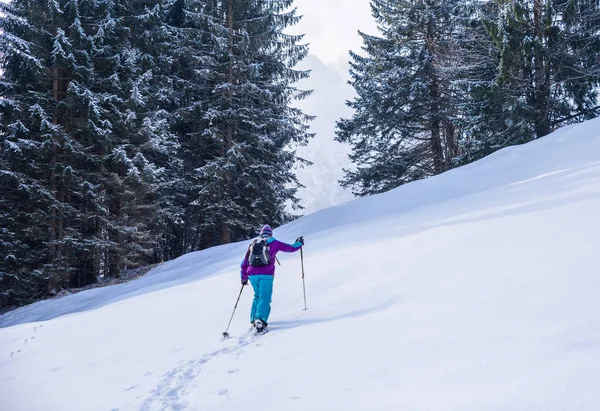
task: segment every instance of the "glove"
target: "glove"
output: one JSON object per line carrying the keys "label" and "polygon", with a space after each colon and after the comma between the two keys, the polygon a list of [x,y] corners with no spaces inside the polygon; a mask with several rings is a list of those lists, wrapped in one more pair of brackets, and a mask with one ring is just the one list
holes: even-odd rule
{"label": "glove", "polygon": [[242,280],[242,282],[241,282],[243,286],[249,285],[248,284],[248,280]]}
{"label": "glove", "polygon": [[297,238],[295,242],[303,244],[301,245],[304,246],[304,241],[303,236],[301,236]]}

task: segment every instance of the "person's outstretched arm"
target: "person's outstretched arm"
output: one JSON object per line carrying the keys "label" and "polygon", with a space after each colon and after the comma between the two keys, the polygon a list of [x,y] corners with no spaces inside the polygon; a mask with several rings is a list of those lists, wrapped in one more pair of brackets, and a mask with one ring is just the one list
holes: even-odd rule
{"label": "person's outstretched arm", "polygon": [[278,251],[289,252],[295,252],[301,249],[304,244],[304,242],[303,237],[299,237],[293,244],[289,244],[282,242],[278,240],[274,240],[272,244],[270,244],[270,246],[275,248],[276,252]]}

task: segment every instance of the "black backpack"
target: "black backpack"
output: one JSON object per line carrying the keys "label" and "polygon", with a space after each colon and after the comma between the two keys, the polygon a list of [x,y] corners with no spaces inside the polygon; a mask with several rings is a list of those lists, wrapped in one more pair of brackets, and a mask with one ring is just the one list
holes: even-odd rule
{"label": "black backpack", "polygon": [[269,249],[266,239],[260,239],[254,241],[249,248],[248,261],[251,266],[257,267],[261,267],[266,266],[271,264]]}

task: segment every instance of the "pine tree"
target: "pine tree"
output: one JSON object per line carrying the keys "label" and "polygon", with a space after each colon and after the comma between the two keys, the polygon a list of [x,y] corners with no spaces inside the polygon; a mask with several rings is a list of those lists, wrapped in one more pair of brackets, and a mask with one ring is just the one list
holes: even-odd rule
{"label": "pine tree", "polygon": [[294,83],[308,75],[306,71],[298,71],[293,68],[307,53],[307,46],[297,44],[303,37],[285,34],[284,30],[299,21],[295,9],[289,10],[294,0],[241,2],[226,0],[215,4],[207,13],[211,15],[209,30],[214,45],[206,61],[206,76],[202,81],[209,88],[200,126],[204,149],[201,162],[195,170],[198,191],[192,203],[201,213],[198,228],[202,235],[200,248],[251,236],[259,225],[268,222],[274,225],[282,224],[290,218],[285,209],[287,202],[297,207],[298,201],[295,195],[299,183],[291,168],[300,160],[290,147],[296,144],[305,144],[311,136],[307,131],[307,121],[311,118],[291,106],[291,100],[309,95],[294,88]]}
{"label": "pine tree", "polygon": [[596,59],[600,44],[597,37],[600,32],[600,6],[598,2],[582,1],[548,0],[519,1],[515,0],[502,7],[499,22],[496,29],[501,57],[498,84],[505,90],[510,90],[510,96],[519,121],[527,124],[530,138],[538,138],[548,134],[558,125],[598,116],[598,86],[600,62]]}
{"label": "pine tree", "polygon": [[598,83],[599,63],[597,59],[600,12],[598,2],[562,0],[532,0],[524,1],[516,0],[508,2],[495,2],[475,3],[471,5],[471,18],[465,32],[469,34],[463,44],[463,61],[478,62],[464,77],[469,103],[465,110],[465,132],[460,142],[462,151],[457,163],[471,162],[507,145],[520,144],[545,135],[562,125],[594,117],[599,114],[597,87]]}
{"label": "pine tree", "polygon": [[248,236],[262,223],[281,224],[290,218],[284,207],[298,204],[295,195],[298,183],[291,169],[300,161],[291,147],[307,142],[307,116],[290,106],[292,99],[308,95],[294,87],[294,83],[309,74],[292,68],[307,53],[307,47],[298,44],[302,37],[288,35],[283,32],[298,20],[295,10],[289,11],[293,0],[242,2],[230,0],[136,2],[128,0],[105,1],[63,0],[36,3],[18,0],[3,7],[1,55],[2,71],[0,182],[10,192],[0,201],[0,212],[7,225],[0,233],[0,249],[6,257],[0,264],[1,304],[20,304],[62,287],[79,287],[95,281],[99,275],[118,276],[123,269],[175,257],[186,252]]}
{"label": "pine tree", "polygon": [[[152,230],[156,223],[160,184],[165,182],[164,171],[154,161],[170,162],[166,154],[174,150],[161,110],[153,110],[150,88],[158,86],[161,77],[154,81],[151,66],[159,61],[147,58],[161,53],[143,54],[143,42],[155,44],[150,37],[161,29],[135,31],[142,23],[155,24],[161,7],[144,7],[134,17],[132,3],[104,1],[92,2],[81,0],[40,3],[16,1],[7,7],[2,23],[2,67],[4,71],[2,109],[2,153],[0,157],[3,183],[12,188],[2,205],[10,225],[2,235],[2,247],[10,257],[2,268],[12,285],[7,285],[7,295],[19,287],[23,295],[7,298],[7,303],[19,303],[34,295],[43,294],[42,281],[28,281],[31,275],[48,282],[46,290],[82,286],[94,282],[100,274],[117,276],[123,267],[146,264],[155,258],[156,239]],[[38,285],[18,287],[18,282]]]}
{"label": "pine tree", "polygon": [[359,96],[348,105],[356,111],[352,118],[338,121],[337,140],[351,144],[353,151],[350,157],[356,166],[356,170],[347,170],[342,185],[351,187],[356,195],[365,195],[383,192],[408,182],[443,172],[450,168],[457,151],[455,130],[454,87],[448,68],[450,63],[453,38],[453,11],[456,2],[371,0],[372,15],[377,21],[381,36],[362,34],[365,56],[351,53],[351,83]]}
{"label": "pine tree", "polygon": [[170,129],[178,141],[178,150],[177,157],[181,162],[179,171],[172,187],[173,206],[176,210],[169,213],[171,218],[164,224],[164,240],[163,253],[165,258],[175,258],[187,252],[197,250],[205,237],[199,225],[203,218],[204,209],[192,204],[203,187],[198,174],[198,168],[215,155],[212,142],[208,137],[209,120],[205,116],[213,108],[209,105],[214,98],[214,71],[218,66],[217,61],[227,50],[227,45],[221,41],[227,34],[219,16],[223,9],[221,1],[189,1],[177,0],[171,5],[165,21],[172,33],[173,42],[169,51],[171,58],[169,69],[166,73],[172,86],[172,97],[164,107],[170,114]]}
{"label": "pine tree", "polygon": [[490,154],[498,149],[508,145],[521,143],[530,140],[529,128],[520,119],[523,114],[519,112],[517,100],[512,94],[512,90],[501,85],[498,81],[501,58],[500,48],[502,43],[497,24],[500,16],[501,6],[498,2],[466,2],[457,9],[458,32],[455,55],[457,69],[454,73],[456,86],[461,96],[457,126],[460,131],[457,135],[459,148],[458,155],[453,159],[456,165],[466,164]]}
{"label": "pine tree", "polygon": [[69,284],[76,278],[84,277],[84,283],[95,281],[97,263],[93,260],[94,246],[90,238],[94,236],[96,216],[100,212],[97,205],[88,200],[96,195],[96,167],[98,163],[94,147],[100,146],[110,132],[110,127],[100,106],[102,96],[92,91],[94,42],[93,34],[86,29],[101,18],[102,3],[57,2],[37,3],[14,1],[2,21],[3,38],[2,49],[4,72],[2,110],[2,158],[3,176],[13,189],[4,204],[9,210],[11,226],[8,231],[15,234],[18,242],[4,241],[12,262],[6,269],[17,278],[26,278],[29,271],[39,278],[50,278],[49,289],[56,289]]}
{"label": "pine tree", "polygon": [[101,200],[106,214],[103,222],[105,238],[109,245],[103,254],[104,273],[109,276],[119,276],[122,269],[140,266],[163,260],[161,240],[165,224],[173,212],[172,201],[172,185],[180,163],[177,158],[178,142],[170,130],[169,113],[165,108],[172,99],[173,87],[167,74],[170,63],[173,35],[164,23],[171,3],[158,0],[150,2],[126,1],[113,3],[108,16],[119,23],[106,26],[109,32],[100,61],[104,61],[102,78],[108,79],[102,85],[103,90],[110,93],[112,100],[111,119],[115,131],[103,159],[105,170],[102,181],[103,193]]}

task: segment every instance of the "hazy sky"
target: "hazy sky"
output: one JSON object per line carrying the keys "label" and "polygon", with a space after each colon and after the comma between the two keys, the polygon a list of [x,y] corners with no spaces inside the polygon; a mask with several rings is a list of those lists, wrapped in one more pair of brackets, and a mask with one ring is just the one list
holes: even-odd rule
{"label": "hazy sky", "polygon": [[375,23],[370,13],[369,0],[296,0],[296,4],[299,14],[304,16],[301,22],[293,28],[292,33],[306,33],[305,40],[311,44],[311,53],[327,64],[331,64],[348,61],[348,50],[358,51],[362,43],[357,31],[359,30],[369,33],[375,33]]}

